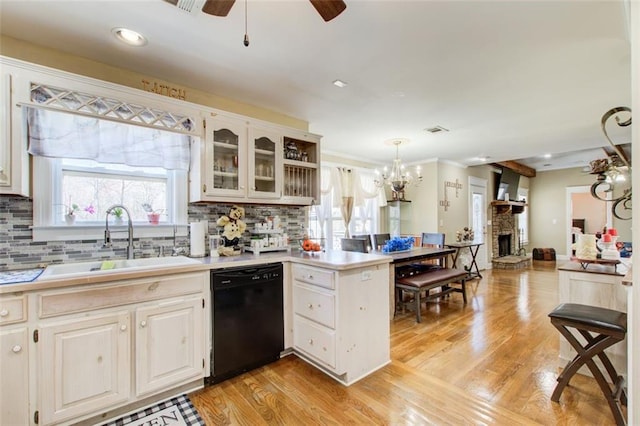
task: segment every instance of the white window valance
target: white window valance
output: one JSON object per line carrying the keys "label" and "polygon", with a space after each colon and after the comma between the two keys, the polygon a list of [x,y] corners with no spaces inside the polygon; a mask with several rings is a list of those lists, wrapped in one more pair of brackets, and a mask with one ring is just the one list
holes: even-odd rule
{"label": "white window valance", "polygon": [[66,158],[89,159],[104,163],[113,163],[144,167],[161,167],[171,170],[188,170],[190,161],[190,137],[187,135],[156,129],[52,110],[27,107],[27,116],[29,135],[29,154],[54,158]]}

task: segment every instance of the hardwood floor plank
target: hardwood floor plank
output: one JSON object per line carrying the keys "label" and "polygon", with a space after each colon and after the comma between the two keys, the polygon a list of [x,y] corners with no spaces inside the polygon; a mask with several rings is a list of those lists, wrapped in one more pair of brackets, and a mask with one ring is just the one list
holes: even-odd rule
{"label": "hardwood floor plank", "polygon": [[567,425],[613,425],[614,421],[605,399],[593,378],[577,374],[564,392],[558,404],[550,400],[558,373],[559,335],[546,316],[558,303],[558,272],[548,263],[536,266],[520,271],[491,270],[483,272],[484,278],[467,284],[469,303],[465,306],[458,294],[422,306],[422,324],[415,323],[415,313],[410,311],[396,316],[391,323],[391,364],[350,386],[345,387],[295,355],[189,395],[207,425],[453,425],[469,424],[514,425],[554,424]]}

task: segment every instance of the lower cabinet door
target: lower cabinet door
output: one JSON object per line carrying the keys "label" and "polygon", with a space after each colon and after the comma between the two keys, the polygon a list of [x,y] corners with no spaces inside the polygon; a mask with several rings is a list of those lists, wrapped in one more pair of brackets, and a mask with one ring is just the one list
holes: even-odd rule
{"label": "lower cabinet door", "polygon": [[175,385],[204,377],[205,370],[204,363],[204,337],[203,320],[204,310],[201,296],[193,299],[170,301],[164,301],[156,305],[147,306],[136,309],[135,317],[136,335],[136,387],[138,396],[164,389],[171,385]]}
{"label": "lower cabinet door", "polygon": [[0,331],[0,377],[2,382],[0,388],[0,425],[30,425],[29,398],[29,355],[28,351],[29,339],[29,334],[26,326],[20,328]]}
{"label": "lower cabinet door", "polygon": [[104,314],[95,314],[88,317],[42,323],[39,332],[39,353],[38,371],[40,411],[40,424],[46,425],[76,418],[129,400],[131,386],[130,315],[125,311]]}

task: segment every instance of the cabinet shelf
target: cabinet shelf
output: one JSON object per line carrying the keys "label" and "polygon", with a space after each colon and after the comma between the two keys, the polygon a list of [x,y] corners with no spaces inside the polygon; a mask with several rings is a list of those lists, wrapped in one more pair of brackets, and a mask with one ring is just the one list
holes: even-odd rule
{"label": "cabinet shelf", "polygon": [[238,145],[220,142],[215,142],[214,140],[213,144],[214,146],[230,150],[237,151],[238,151]]}
{"label": "cabinet shelf", "polygon": [[227,177],[237,178],[238,177],[238,173],[236,172],[228,172],[214,171],[214,176]]}
{"label": "cabinet shelf", "polygon": [[275,181],[275,179],[274,177],[260,176],[256,175],[255,177],[256,181],[262,181],[271,182]]}
{"label": "cabinet shelf", "polygon": [[271,157],[275,156],[275,152],[273,151],[261,149],[255,149],[254,152],[259,155]]}
{"label": "cabinet shelf", "polygon": [[318,165],[315,163],[305,162],[296,160],[284,159],[282,164],[312,169],[317,169]]}

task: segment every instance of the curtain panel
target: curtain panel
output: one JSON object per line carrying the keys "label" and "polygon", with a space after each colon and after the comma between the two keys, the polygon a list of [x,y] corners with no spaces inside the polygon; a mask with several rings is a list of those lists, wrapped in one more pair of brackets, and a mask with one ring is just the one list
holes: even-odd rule
{"label": "curtain panel", "polygon": [[122,164],[141,167],[162,167],[169,170],[188,170],[190,162],[190,137],[186,135],[90,117],[51,110],[27,107],[27,116],[29,136],[28,152],[33,155],[55,158],[65,158],[88,159],[103,163]]}

